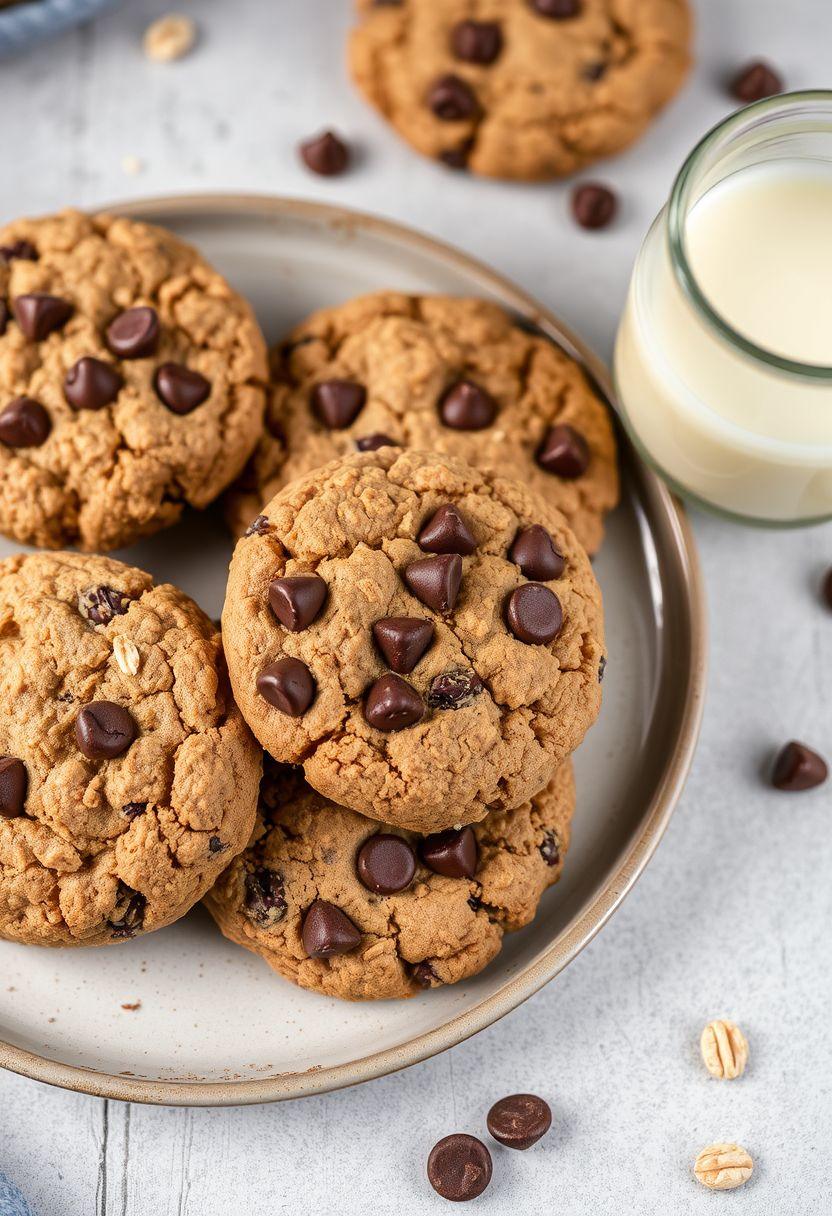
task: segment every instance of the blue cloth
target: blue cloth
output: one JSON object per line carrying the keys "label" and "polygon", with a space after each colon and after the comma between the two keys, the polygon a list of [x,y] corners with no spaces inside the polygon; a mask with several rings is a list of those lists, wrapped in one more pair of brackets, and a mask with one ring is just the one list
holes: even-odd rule
{"label": "blue cloth", "polygon": [[80,22],[88,20],[114,4],[118,0],[32,0],[0,9],[0,57],[13,54],[37,42],[61,32]]}
{"label": "blue cloth", "polygon": [[19,1190],[0,1171],[0,1216],[34,1216]]}

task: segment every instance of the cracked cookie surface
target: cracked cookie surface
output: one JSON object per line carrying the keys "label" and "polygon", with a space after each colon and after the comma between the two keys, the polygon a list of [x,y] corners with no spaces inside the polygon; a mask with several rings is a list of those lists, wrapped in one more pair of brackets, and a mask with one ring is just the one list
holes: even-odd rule
{"label": "cracked cookie surface", "polygon": [[262,756],[233,702],[217,630],[191,600],[171,585],[156,585],[146,573],[106,558],[63,553],[12,557],[0,563],[0,682],[5,710],[0,728],[0,937],[36,945],[103,945],[172,923],[198,901],[233,855],[245,848],[254,822]]}
{"label": "cracked cookie surface", "polygon": [[338,460],[287,486],[272,500],[233,553],[223,617],[223,632],[234,694],[248,723],[265,749],[281,763],[302,764],[309,783],[332,800],[381,821],[425,832],[480,820],[492,809],[513,809],[545,785],[556,768],[578,744],[598,713],[604,643],[600,592],[585,553],[559,512],[516,482],[484,474],[453,458],[392,447]]}
{"label": "cracked cookie surface", "polygon": [[[305,988],[350,1000],[408,997],[424,989],[460,981],[481,971],[498,954],[504,933],[522,928],[533,919],[542,893],[559,879],[568,847],[575,799],[571,762],[564,763],[544,790],[512,812],[494,812],[469,829],[470,865],[453,865],[453,851],[438,856],[430,841],[404,832],[391,833],[388,827],[328,801],[295,776],[271,767],[267,758],[257,825],[248,849],[231,864],[204,900],[225,936],[261,956],[279,974]],[[389,863],[365,864],[369,852],[390,845],[409,862],[405,871]],[[400,889],[384,894],[366,886],[380,876]],[[309,925],[310,908],[317,919],[317,933]],[[342,936],[333,935],[333,925],[342,927]],[[336,912],[320,913],[321,904]]]}
{"label": "cracked cookie surface", "polygon": [[267,372],[266,346],[249,305],[191,248],[163,229],[120,218],[67,211],[49,218],[16,221],[0,230],[0,531],[21,542],[54,549],[73,544],[84,550],[108,550],[124,545],[176,522],[185,504],[204,508],[238,475],[261,430]]}
{"label": "cracked cookie surface", "polygon": [[[518,478],[539,492],[562,511],[581,542],[592,553],[601,545],[604,515],[618,502],[615,440],[608,412],[577,363],[546,338],[522,330],[500,307],[482,300],[379,292],[319,311],[300,324],[272,355],[273,379],[262,436],[239,483],[226,496],[227,513],[234,533],[239,537],[266,501],[290,481],[335,458],[354,452],[358,445],[389,440],[402,446],[449,453],[488,471]],[[315,409],[314,389],[324,383],[344,381],[364,390],[364,400],[351,419]],[[564,439],[558,451],[546,443],[553,430]],[[481,398],[473,390],[452,392],[461,383],[482,390]]]}

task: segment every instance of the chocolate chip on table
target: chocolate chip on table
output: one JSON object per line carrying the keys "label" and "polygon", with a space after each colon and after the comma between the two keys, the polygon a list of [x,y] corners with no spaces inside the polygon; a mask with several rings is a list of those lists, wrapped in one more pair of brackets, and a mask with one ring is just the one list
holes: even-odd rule
{"label": "chocolate chip on table", "polygon": [[460,430],[478,430],[485,429],[493,423],[498,413],[497,403],[488,392],[470,380],[460,380],[448,388],[440,399],[439,410],[442,422],[450,428]]}
{"label": "chocolate chip on table", "polygon": [[559,842],[556,836],[553,832],[548,832],[545,836],[539,847],[539,851],[543,859],[548,866],[554,866],[558,864],[561,858]]}
{"label": "chocolate chip on table", "polygon": [[41,446],[49,436],[52,426],[49,415],[41,403],[29,397],[21,396],[11,401],[0,413],[0,443],[12,448],[25,448]]}
{"label": "chocolate chip on table", "polygon": [[423,603],[436,612],[447,613],[454,608],[460,588],[462,575],[462,558],[457,554],[441,554],[433,557],[416,560],[404,568],[403,578],[410,591]]}
{"label": "chocolate chip on table", "polygon": [[328,587],[325,581],[317,575],[298,575],[276,578],[269,584],[268,593],[269,604],[274,615],[286,629],[295,632],[305,630],[318,616],[327,597]]}
{"label": "chocolate chip on table", "polygon": [[450,168],[458,170],[466,170],[474,144],[474,139],[469,137],[455,147],[442,150],[439,154],[439,160]]}
{"label": "chocolate chip on table", "polygon": [[411,977],[418,986],[426,990],[435,987],[440,986],[442,981],[438,978],[430,964],[426,961],[422,961],[411,966]]}
{"label": "chocolate chip on table", "polygon": [[146,897],[119,879],[116,894],[116,904],[112,915],[108,923],[113,932],[114,938],[125,939],[132,938],[143,928]]}
{"label": "chocolate chip on table", "polygon": [[7,245],[0,246],[0,259],[8,264],[15,259],[31,261],[37,261],[39,257],[38,252],[34,245],[29,241],[25,239],[19,239]]}
{"label": "chocolate chip on table", "polygon": [[419,847],[419,854],[422,861],[433,872],[447,877],[472,879],[476,873],[478,858],[478,847],[475,834],[470,825],[459,829],[450,829],[430,835],[423,839]]}
{"label": "chocolate chip on table", "polygon": [[351,952],[360,944],[361,933],[345,913],[335,905],[327,901],[317,899],[311,905],[304,916],[301,933],[304,949],[310,958],[326,958]]}
{"label": "chocolate chip on table", "polygon": [[791,741],[783,748],[776,758],[772,774],[772,785],[781,790],[791,792],[803,791],[814,788],[824,783],[828,776],[828,765],[820,755],[806,745],[796,741]]}
{"label": "chocolate chip on table", "polygon": [[451,35],[451,46],[453,54],[462,61],[485,65],[490,65],[497,59],[502,48],[502,33],[499,23],[470,20],[465,20],[458,23],[453,29]]}
{"label": "chocolate chip on table", "polygon": [[439,674],[431,682],[426,699],[429,708],[441,710],[457,710],[467,707],[482,693],[484,686],[479,676],[472,670],[457,669]]}
{"label": "chocolate chip on table", "polygon": [[299,144],[299,151],[304,164],[314,173],[324,176],[335,176],[344,172],[348,167],[350,156],[348,145],[331,131],[326,131]]}
{"label": "chocolate chip on table", "polygon": [[416,870],[416,860],[413,850],[405,839],[392,833],[376,833],[368,838],[359,849],[356,858],[356,871],[361,882],[369,890],[378,894],[389,895],[405,890],[413,880]]}
{"label": "chocolate chip on table", "polygon": [[480,112],[480,106],[475,94],[468,84],[458,76],[451,74],[446,74],[435,80],[428,90],[426,97],[427,104],[437,118],[447,122],[462,121],[477,117]]}
{"label": "chocolate chip on table", "polygon": [[7,755],[0,757],[0,818],[14,818],[23,815],[28,785],[28,775],[24,763],[18,758]]}
{"label": "chocolate chip on table", "polygon": [[545,434],[537,453],[537,462],[544,470],[567,480],[573,480],[583,475],[588,468],[590,456],[589,449],[585,439],[577,430],[566,424],[559,424],[549,428]]}
{"label": "chocolate chip on table", "polygon": [[355,440],[355,445],[358,451],[363,452],[370,451],[374,451],[386,446],[402,446],[397,441],[382,433],[374,433],[360,437]]}
{"label": "chocolate chip on table", "polygon": [[189,414],[206,400],[211,392],[211,383],[198,372],[183,365],[173,362],[166,362],[159,367],[154,378],[154,387],[157,395],[165,406],[174,414],[182,416]]}
{"label": "chocolate chip on table", "polygon": [[144,802],[128,802],[122,806],[121,813],[127,818],[131,820],[146,812],[148,803]]}
{"label": "chocolate chip on table", "polygon": [[507,1147],[519,1150],[526,1150],[539,1141],[550,1129],[552,1120],[551,1109],[545,1100],[533,1094],[521,1093],[508,1096],[496,1102],[487,1113],[487,1125],[489,1133],[499,1142]]}
{"label": "chocolate chip on table", "polygon": [[416,690],[399,676],[392,673],[386,673],[372,684],[365,699],[364,716],[370,726],[387,733],[407,728],[419,722],[424,715],[425,709],[424,703]]}
{"label": "chocolate chip on table", "polygon": [[452,504],[448,503],[440,506],[423,526],[417,538],[417,543],[422,550],[433,553],[470,555],[477,549],[476,540],[459,508]]}
{"label": "chocolate chip on table", "polygon": [[519,530],[509,551],[509,559],[517,565],[525,577],[537,581],[547,581],[561,578],[565,567],[565,560],[556,547],[550,533],[540,525],[531,525]]}
{"label": "chocolate chip on table", "polygon": [[432,643],[434,632],[433,623],[418,618],[404,617],[382,618],[373,624],[372,630],[375,642],[392,671],[401,674],[407,674],[413,670]]}
{"label": "chocolate chip on table", "polygon": [[730,91],[737,99],[747,104],[771,96],[784,92],[784,82],[778,73],[766,62],[757,60],[745,65],[733,78],[730,85]]}
{"label": "chocolate chip on table", "polygon": [[282,873],[261,866],[246,874],[243,906],[245,914],[251,921],[264,928],[271,928],[285,917],[288,905],[285,896],[284,879]]}
{"label": "chocolate chip on table", "polygon": [[530,7],[541,16],[560,20],[574,18],[580,14],[582,7],[582,0],[529,0]]}
{"label": "chocolate chip on table", "polygon": [[120,756],[130,747],[137,734],[136,723],[129,711],[119,704],[103,700],[89,703],[80,710],[75,722],[75,737],[78,748],[88,759],[110,759]]}
{"label": "chocolate chip on table", "polygon": [[102,585],[89,587],[78,594],[78,609],[81,615],[86,619],[97,625],[107,625],[116,615],[124,615],[127,611],[132,600],[128,595],[112,587]]}
{"label": "chocolate chip on table", "polygon": [[11,304],[15,317],[25,337],[31,341],[41,341],[64,326],[72,315],[74,310],[72,303],[62,298],[41,292],[36,292],[16,297]]}
{"label": "chocolate chip on table", "polygon": [[442,1197],[452,1201],[466,1201],[476,1198],[485,1191],[492,1178],[492,1160],[488,1148],[478,1139],[470,1135],[457,1133],[444,1137],[431,1150],[427,1165],[427,1176],[435,1191]]}
{"label": "chocolate chip on table", "polygon": [[587,230],[596,230],[608,226],[616,215],[618,203],[615,193],[607,187],[598,183],[583,183],[574,189],[571,200],[572,213],[578,224]]}
{"label": "chocolate chip on table", "polygon": [[87,409],[96,410],[103,408],[115,401],[123,385],[123,379],[110,364],[89,355],[80,359],[67,371],[64,382],[64,394],[69,404],[77,410]]}
{"label": "chocolate chip on table", "polygon": [[314,679],[308,667],[300,660],[289,656],[285,656],[263,668],[257,677],[256,686],[259,693],[267,702],[284,714],[291,717],[299,717],[303,715],[314,699],[316,688]]}
{"label": "chocolate chip on table", "polygon": [[312,410],[328,429],[339,430],[349,427],[366,404],[366,390],[363,385],[344,379],[332,379],[316,384],[310,395],[310,402]]}
{"label": "chocolate chip on table", "polygon": [[126,310],[117,315],[106,330],[106,343],[111,352],[123,359],[134,359],[152,356],[157,351],[160,335],[160,326],[156,310],[148,306],[138,306]]}
{"label": "chocolate chip on table", "polygon": [[526,583],[512,591],[506,600],[506,621],[511,632],[517,639],[527,644],[548,644],[558,635],[563,623],[563,614],[560,600],[549,588],[539,583]]}

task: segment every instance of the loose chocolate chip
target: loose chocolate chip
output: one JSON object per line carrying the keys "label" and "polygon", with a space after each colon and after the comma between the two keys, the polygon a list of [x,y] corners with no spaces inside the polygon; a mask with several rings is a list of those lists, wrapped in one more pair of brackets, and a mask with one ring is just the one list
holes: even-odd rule
{"label": "loose chocolate chip", "polygon": [[496,1102],[487,1113],[487,1125],[489,1133],[502,1144],[513,1149],[526,1150],[539,1141],[550,1130],[552,1118],[550,1106],[541,1098],[532,1094],[521,1093],[508,1096]]}
{"label": "loose chocolate chip", "polygon": [[466,82],[456,75],[447,74],[435,80],[429,89],[426,98],[427,104],[437,118],[443,121],[461,121],[477,117],[480,112],[480,106],[475,94]]}
{"label": "loose chocolate chip", "polygon": [[443,504],[423,526],[416,540],[422,550],[433,553],[453,553],[463,555],[471,555],[476,549],[476,541],[464,517],[458,508],[452,504]]}
{"label": "loose chocolate chip", "polygon": [[303,920],[301,936],[307,955],[312,958],[326,958],[351,952],[360,944],[361,933],[345,913],[335,905],[327,901],[316,899],[307,911]]}
{"label": "loose chocolate chip", "polygon": [[415,725],[423,718],[425,710],[424,703],[416,690],[396,674],[386,673],[371,685],[365,701],[364,716],[369,725],[383,732],[393,732]]}
{"label": "loose chocolate chip", "polygon": [[298,632],[306,629],[318,616],[327,597],[328,587],[325,581],[317,575],[299,575],[274,579],[269,585],[268,592],[269,604],[274,615],[287,630]]}
{"label": "loose chocolate chip", "polygon": [[20,759],[10,756],[1,756],[0,761],[0,818],[10,819],[23,815],[28,783],[28,774],[25,766]]}
{"label": "loose chocolate chip", "polygon": [[356,860],[356,869],[360,880],[367,889],[379,894],[388,895],[405,890],[412,882],[416,869],[416,860],[412,848],[402,837],[389,833],[377,833],[366,840],[359,849]]}
{"label": "loose chocolate chip", "polygon": [[115,616],[126,614],[132,598],[122,592],[111,587],[101,585],[87,588],[78,594],[78,609],[81,615],[86,619],[97,625],[107,625]]}
{"label": "loose chocolate chip", "polygon": [[554,866],[558,864],[560,860],[560,849],[558,840],[556,836],[553,832],[548,832],[539,846],[539,850],[543,859],[548,866]]}
{"label": "loose chocolate chip", "polygon": [[119,704],[107,700],[88,703],[80,711],[75,722],[75,737],[78,748],[88,759],[111,759],[123,754],[131,745],[137,734],[136,723],[129,711]]}
{"label": "loose chocolate chip", "polygon": [[823,597],[828,607],[832,610],[832,568],[825,575],[822,585],[822,591]]}
{"label": "loose chocolate chip", "polygon": [[147,803],[143,802],[128,802],[122,806],[121,813],[127,818],[131,820],[146,812],[147,807]]}
{"label": "loose chocolate chip", "polygon": [[143,927],[146,900],[145,896],[136,891],[119,879],[117,887],[116,902],[112,915],[108,923],[115,938],[122,939],[128,939],[134,937]]}
{"label": "loose chocolate chip", "polygon": [[422,961],[411,966],[411,977],[418,986],[424,989],[440,986],[441,982],[428,962]]}
{"label": "loose chocolate chip", "polygon": [[602,656],[599,662],[598,675],[598,680],[599,684],[603,682],[607,664],[607,660],[606,656]]}
{"label": "loose chocolate chip", "polygon": [[392,671],[402,674],[411,672],[425,653],[433,640],[434,627],[431,622],[415,618],[396,617],[382,619],[374,623],[372,628],[375,642]]}
{"label": "loose chocolate chip", "polygon": [[472,670],[457,669],[440,674],[432,680],[426,699],[429,708],[443,710],[457,710],[467,707],[482,693],[484,685],[478,675]]}
{"label": "loose chocolate chip", "polygon": [[181,416],[189,414],[209,397],[211,390],[211,383],[198,372],[178,363],[166,362],[159,367],[154,378],[154,388],[162,403],[173,413]]}
{"label": "loose chocolate chip", "polygon": [[537,463],[548,472],[568,480],[573,480],[583,475],[588,468],[590,456],[589,449],[585,439],[578,431],[566,424],[560,424],[548,428],[537,454]]}
{"label": "loose chocolate chip", "polygon": [[244,536],[249,537],[255,535],[265,535],[269,533],[271,528],[268,518],[264,515],[260,513],[252,522],[246,530]]}
{"label": "loose chocolate chip", "polygon": [[488,1149],[478,1138],[465,1134],[452,1134],[441,1139],[431,1150],[427,1165],[427,1176],[435,1191],[442,1197],[452,1201],[466,1201],[476,1198],[485,1191],[492,1178],[492,1160]]}
{"label": "loose chocolate chip", "polygon": [[35,247],[32,243],[25,239],[20,239],[7,245],[0,246],[0,259],[8,263],[15,259],[33,261],[37,261],[39,256]]}
{"label": "loose chocolate chip", "polygon": [[347,169],[349,162],[349,150],[346,144],[330,130],[301,143],[299,149],[302,160],[311,171],[321,176],[333,176],[341,174]]}
{"label": "loose chocolate chip", "polygon": [[784,92],[784,83],[779,74],[768,64],[763,61],[753,61],[741,69],[731,82],[730,90],[736,98],[746,104]]}
{"label": "loose chocolate chip", "polygon": [[212,854],[216,854],[224,851],[228,846],[217,836],[210,836],[208,844],[209,852]]}
{"label": "loose chocolate chip", "polygon": [[301,717],[312,703],[316,688],[314,679],[308,667],[301,660],[287,656],[266,666],[257,677],[256,685],[259,693],[266,701],[288,717]]}
{"label": "loose chocolate chip", "polygon": [[62,328],[73,314],[74,306],[65,299],[40,292],[15,297],[12,305],[15,317],[25,336],[31,341],[42,341],[50,334]]}
{"label": "loose chocolate chip", "polygon": [[498,57],[502,48],[502,34],[500,26],[497,22],[486,22],[471,20],[460,21],[453,29],[451,36],[451,47],[454,55],[462,61],[486,65],[492,64]]}
{"label": "loose chocolate chip", "polygon": [[25,448],[41,446],[50,434],[52,427],[50,418],[44,407],[37,401],[29,397],[21,396],[11,401],[0,413],[0,442],[10,448]]}
{"label": "loose chocolate chip", "polygon": [[2,336],[6,331],[10,317],[10,315],[8,307],[4,301],[0,300],[0,336]]}
{"label": "loose chocolate chip", "polygon": [[362,452],[369,451],[374,451],[386,446],[401,446],[397,441],[382,433],[373,433],[368,435],[357,438],[355,442],[357,450]]}
{"label": "loose chocolate chip", "polygon": [[517,565],[525,577],[538,581],[547,581],[560,578],[565,568],[564,558],[557,549],[549,532],[540,525],[532,525],[519,530],[509,551],[509,559]]}
{"label": "loose chocolate chip", "polygon": [[426,837],[419,846],[419,852],[422,862],[433,872],[447,877],[472,879],[476,872],[478,857],[478,847],[474,831],[469,825],[461,829],[449,829]]}
{"label": "loose chocolate chip", "polygon": [[542,16],[547,18],[560,20],[574,18],[581,12],[582,5],[581,0],[529,0],[531,8]]}
{"label": "loose chocolate chip", "polygon": [[328,429],[339,430],[349,427],[361,411],[366,401],[366,390],[363,385],[345,379],[332,379],[319,383],[312,391],[310,397],[311,408]]}
{"label": "loose chocolate chip", "polygon": [[552,641],[559,633],[563,623],[563,615],[560,600],[549,588],[539,583],[527,583],[514,590],[507,598],[505,611],[507,624],[513,635],[524,643],[545,645]]}
{"label": "loose chocolate chip", "polygon": [[284,879],[282,873],[261,866],[246,874],[245,882],[244,909],[246,916],[253,922],[264,928],[271,928],[285,917],[288,905],[285,896]]}
{"label": "loose chocolate chip", "polygon": [[66,373],[64,384],[64,392],[67,402],[77,410],[87,409],[96,411],[114,402],[123,385],[123,379],[111,365],[94,357],[86,356],[77,361]]}
{"label": "loose chocolate chip", "polygon": [[782,749],[776,759],[772,775],[772,784],[780,790],[794,792],[812,789],[824,783],[828,776],[828,767],[826,762],[819,754],[800,742],[792,741]]}
{"label": "loose chocolate chip", "polygon": [[617,196],[607,187],[597,183],[585,183],[575,188],[572,195],[571,203],[573,216],[580,226],[589,230],[601,229],[610,224],[614,218],[617,210]]}
{"label": "loose chocolate chip", "polygon": [[106,343],[111,352],[123,359],[134,359],[148,357],[156,352],[160,336],[160,326],[156,310],[148,306],[139,306],[128,309],[117,315],[107,328],[106,335]]}
{"label": "loose chocolate chip", "polygon": [[493,423],[497,415],[498,409],[497,403],[491,395],[479,386],[468,380],[461,380],[447,389],[440,400],[439,409],[441,419],[445,426],[460,430],[478,430],[485,429]]}
{"label": "loose chocolate chip", "polygon": [[457,554],[443,554],[415,561],[406,566],[403,572],[404,581],[412,593],[423,603],[436,612],[447,613],[454,608],[460,588],[462,575],[462,558]]}
{"label": "loose chocolate chip", "polygon": [[460,170],[466,169],[475,143],[474,138],[468,138],[459,143],[456,147],[445,149],[439,153],[439,160],[450,168]]}

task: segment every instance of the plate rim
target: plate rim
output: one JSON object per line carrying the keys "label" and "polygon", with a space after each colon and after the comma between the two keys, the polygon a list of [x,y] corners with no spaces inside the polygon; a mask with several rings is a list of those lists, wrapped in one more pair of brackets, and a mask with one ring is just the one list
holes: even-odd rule
{"label": "plate rim", "polygon": [[[611,873],[537,959],[472,1008],[404,1043],[340,1064],[260,1078],[209,1082],[173,1081],[118,1075],[53,1060],[0,1040],[0,1067],[48,1084],[97,1097],[165,1106],[236,1106],[284,1100],[333,1091],[395,1072],[445,1051],[502,1018],[560,973],[601,930],[633,887],[658,846],[684,786],[694,754],[704,708],[708,642],[704,587],[694,536],[682,504],[638,456],[621,432],[620,442],[651,506],[651,531],[660,525],[664,553],[675,567],[674,580],[681,595],[688,649],[681,669],[685,679],[684,700],[676,735],[637,833]],[[615,414],[615,396],[609,371],[593,350],[551,311],[507,277],[454,246],[406,224],[342,205],[263,193],[207,192],[137,198],[94,209],[154,221],[163,215],[197,213],[232,218],[234,214],[296,219],[374,235],[449,263],[566,349],[589,373]]]}

